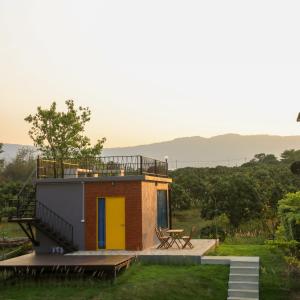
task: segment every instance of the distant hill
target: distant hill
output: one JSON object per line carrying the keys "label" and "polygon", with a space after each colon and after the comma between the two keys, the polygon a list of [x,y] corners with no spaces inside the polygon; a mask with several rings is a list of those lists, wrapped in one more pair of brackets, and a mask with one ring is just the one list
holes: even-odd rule
{"label": "distant hill", "polygon": [[[226,134],[208,138],[199,137],[199,136],[179,138],[169,141],[130,147],[106,148],[102,151],[104,156],[115,155],[138,155],[138,154],[163,160],[166,155],[168,157],[170,168],[190,166],[200,167],[209,166],[211,167],[219,165],[233,166],[241,164],[252,159],[255,154],[260,153],[271,153],[279,157],[284,150],[291,149],[300,149],[300,136],[285,136],[263,135],[248,135]],[[10,159],[15,156],[17,150],[23,145],[8,144],[4,144],[4,153],[1,155],[6,159]]]}

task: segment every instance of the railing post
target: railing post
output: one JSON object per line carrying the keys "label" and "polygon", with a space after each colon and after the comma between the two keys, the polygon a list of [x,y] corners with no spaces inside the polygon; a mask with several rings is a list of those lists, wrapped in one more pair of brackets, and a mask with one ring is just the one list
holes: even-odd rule
{"label": "railing post", "polygon": [[36,164],[36,176],[38,180],[40,177],[40,173],[39,175],[40,169],[40,158],[38,154]]}
{"label": "railing post", "polygon": [[144,157],[140,156],[140,175],[144,174],[143,173],[143,158]]}
{"label": "railing post", "polygon": [[157,161],[155,158],[154,163],[154,174],[157,175]]}
{"label": "railing post", "polygon": [[165,163],[166,171],[165,169],[166,173],[166,176],[168,176],[168,160],[166,157]]}

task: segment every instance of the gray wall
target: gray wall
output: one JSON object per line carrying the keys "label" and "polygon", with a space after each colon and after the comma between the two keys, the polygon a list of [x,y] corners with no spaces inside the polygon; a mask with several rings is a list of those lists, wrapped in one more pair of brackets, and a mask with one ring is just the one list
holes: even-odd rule
{"label": "gray wall", "polygon": [[[74,243],[80,250],[84,250],[85,245],[84,224],[82,221],[84,218],[84,185],[80,182],[45,183],[39,182],[37,185],[37,200],[45,205],[68,222],[73,225],[74,231]],[[40,246],[35,248],[37,253],[49,253],[53,247],[57,247],[56,243],[48,238],[42,233],[37,231],[37,238],[40,242]]]}

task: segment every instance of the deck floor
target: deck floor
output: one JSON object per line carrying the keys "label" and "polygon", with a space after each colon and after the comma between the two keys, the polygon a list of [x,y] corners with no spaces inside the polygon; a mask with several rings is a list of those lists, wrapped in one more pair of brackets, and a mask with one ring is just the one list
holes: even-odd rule
{"label": "deck floor", "polygon": [[156,249],[156,247],[151,248],[139,251],[115,250],[108,250],[86,251],[78,251],[70,253],[65,256],[93,256],[97,255],[102,256],[132,255],[137,257],[144,261],[158,263],[195,263],[201,263],[201,257],[208,251],[213,248],[217,246],[219,240],[211,239],[192,239],[191,241],[194,247],[192,249],[188,248],[184,249],[178,249],[175,244],[172,248],[166,249]]}
{"label": "deck floor", "polygon": [[134,256],[126,255],[102,256],[96,255],[92,256],[80,256],[52,255],[38,255],[34,253],[28,254],[6,260],[0,262],[0,271],[8,271],[28,273],[29,270],[34,270],[42,272],[43,270],[48,271],[74,272],[97,271],[103,271],[111,273],[115,277],[118,271],[124,267],[128,267]]}
{"label": "deck floor", "polygon": [[110,267],[117,266],[125,261],[131,260],[134,256],[123,255],[107,256],[101,256],[97,255],[93,256],[76,256],[54,255],[37,255],[33,253],[28,254],[9,259],[8,260],[0,261],[0,267],[11,267],[34,266],[38,267],[49,266],[92,266],[90,267],[105,266]]}

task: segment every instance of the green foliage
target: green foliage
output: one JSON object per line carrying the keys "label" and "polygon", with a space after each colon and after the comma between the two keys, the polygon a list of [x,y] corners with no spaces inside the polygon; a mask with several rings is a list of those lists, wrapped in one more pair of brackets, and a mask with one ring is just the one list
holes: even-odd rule
{"label": "green foliage", "polygon": [[102,300],[130,300],[134,299],[145,300],[176,300],[189,299],[202,300],[200,299],[212,300],[225,299],[227,294],[227,286],[229,270],[228,266],[199,265],[195,266],[155,265],[147,265],[136,263],[123,273],[118,276],[113,285],[109,280],[89,279],[71,279],[69,275],[59,279],[52,279],[46,276],[43,278],[13,280],[14,285],[0,280],[1,295],[0,299],[29,299],[33,300],[42,299],[48,300],[63,299],[81,300],[85,299]]}
{"label": "green foliage", "polygon": [[260,299],[276,300],[291,299],[297,299],[290,297],[295,293],[300,293],[299,278],[287,272],[287,264],[283,254],[279,249],[275,248],[271,251],[269,245],[248,245],[250,244],[242,245],[222,244],[215,250],[207,255],[236,256],[258,256],[260,259]]}
{"label": "green foliage", "polygon": [[5,166],[3,173],[3,176],[5,180],[17,181],[26,181],[26,180],[35,170],[35,159],[34,152],[33,150],[29,148],[24,147],[20,149],[19,149],[17,154],[15,158],[9,163]]}
{"label": "green foliage", "polygon": [[[269,238],[274,238],[278,223],[277,208],[279,200],[283,198],[286,193],[300,191],[300,182],[299,177],[291,173],[289,166],[286,162],[290,154],[296,151],[289,150],[284,152],[282,161],[278,161],[274,155],[268,154],[257,154],[251,162],[238,167],[194,168],[188,168],[178,169],[170,173],[176,185],[171,198],[176,200],[175,209],[181,209],[195,206],[200,208],[202,217],[211,220],[219,215],[224,214],[229,218],[231,226],[236,228],[252,219],[260,219],[264,222],[264,226],[269,233]],[[190,200],[190,204],[186,203]]]}
{"label": "green foliage", "polygon": [[[4,163],[4,160],[2,159],[0,159],[0,175],[3,171]],[[0,154],[3,153],[3,143],[0,143]]]}
{"label": "green foliage", "polygon": [[171,202],[173,211],[174,210],[178,210],[191,208],[192,204],[192,198],[190,195],[182,186],[175,183],[173,183],[172,186],[172,202]]}
{"label": "green foliage", "polygon": [[67,112],[58,112],[56,108],[56,102],[52,103],[49,109],[44,109],[38,106],[36,115],[29,115],[24,120],[31,124],[31,128],[29,131],[29,135],[34,142],[34,144],[45,157],[53,159],[64,159],[70,157],[92,157],[100,155],[106,138],[99,139],[94,146],[91,146],[90,139],[83,134],[86,123],[90,121],[91,112],[88,107],[84,108],[80,107],[76,111],[73,100],[66,100]]}
{"label": "green foliage", "polygon": [[225,213],[228,217],[232,225],[236,227],[244,221],[248,220],[251,218],[259,216],[262,210],[263,205],[255,187],[255,183],[251,178],[244,176],[242,177],[236,174],[217,179],[214,186],[211,191],[207,202],[202,203],[202,216],[208,218],[213,218],[214,215]]}
{"label": "green foliage", "polygon": [[300,150],[297,150],[292,149],[288,150],[285,150],[281,155],[281,161],[284,163],[290,164],[291,163],[300,160]]}
{"label": "green foliage", "polygon": [[300,191],[295,193],[288,193],[283,199],[279,201],[278,213],[281,223],[282,228],[279,229],[283,232],[285,239],[290,240],[295,240],[300,242]]}
{"label": "green foliage", "polygon": [[274,249],[276,247],[282,250],[284,253],[286,255],[300,258],[299,255],[300,246],[300,242],[293,240],[288,241],[286,240],[269,240],[264,243],[269,246],[270,246],[271,249]]}
{"label": "green foliage", "polygon": [[260,153],[255,155],[254,154],[254,158],[248,162],[242,165],[245,167],[246,166],[253,166],[257,164],[275,164],[279,163],[279,162],[275,155],[271,154]]}
{"label": "green foliage", "polygon": [[218,226],[209,226],[202,228],[200,232],[200,237],[206,239],[204,238],[211,239],[219,239],[222,243],[225,239],[226,238],[226,234],[223,228]]}
{"label": "green foliage", "polygon": [[3,217],[7,217],[7,218],[14,215],[16,212],[16,207],[5,207],[1,210],[0,215],[1,219]]}

